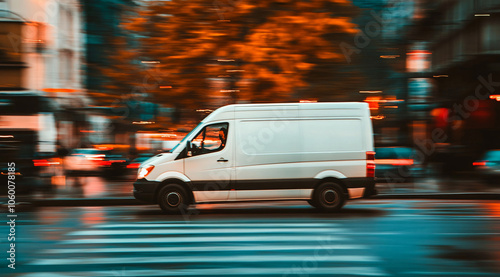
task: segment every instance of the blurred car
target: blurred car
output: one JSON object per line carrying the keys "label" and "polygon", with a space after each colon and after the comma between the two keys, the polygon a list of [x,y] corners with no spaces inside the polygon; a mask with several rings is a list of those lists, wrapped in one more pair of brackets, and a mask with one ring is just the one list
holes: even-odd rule
{"label": "blurred car", "polygon": [[[0,144],[0,180],[2,183],[2,190],[0,191],[0,195],[7,195],[8,191],[8,186],[12,184],[15,188],[15,193],[25,193],[31,191],[31,186],[30,182],[25,181],[31,177],[35,177],[35,168],[33,163],[29,160],[23,159],[18,156],[18,148],[14,146],[8,145]],[[11,182],[9,182],[9,175],[13,175],[10,179]]]}
{"label": "blurred car", "polygon": [[142,163],[155,155],[154,153],[140,153],[138,157],[130,162],[127,166],[127,168],[136,170],[140,167],[141,163]]}
{"label": "blurred car", "polygon": [[54,175],[51,169],[58,162],[51,158],[45,157],[31,157],[23,153],[25,149],[21,146],[5,144],[0,144],[0,181],[5,184],[0,192],[0,195],[7,195],[9,187],[14,188],[16,194],[30,194],[37,190],[45,190],[50,188],[50,178]]}
{"label": "blurred car", "polygon": [[131,177],[129,178],[132,180],[136,179],[138,170],[139,169],[141,164],[147,160],[156,155],[153,153],[140,153],[137,158],[132,160],[126,167],[127,169],[127,175]]}
{"label": "blurred car", "polygon": [[125,154],[112,149],[107,149],[105,150],[93,148],[82,148],[73,150],[64,160],[64,163],[66,174],[71,175],[83,175],[94,176],[103,175],[106,177],[115,177],[126,173],[126,169],[129,161]]}
{"label": "blurred car", "polygon": [[376,163],[375,176],[377,182],[403,182],[410,181],[417,177],[420,177],[422,173],[422,168],[420,164],[414,160],[415,154],[415,149],[408,147],[379,147],[375,149],[375,165]]}
{"label": "blurred car", "polygon": [[105,177],[109,177],[114,178],[119,177],[123,177],[127,171],[127,165],[129,164],[129,160],[124,153],[116,150],[103,150],[102,152],[104,155],[101,160],[97,161],[101,171]]}
{"label": "blurred car", "polygon": [[473,165],[476,171],[479,175],[481,177],[487,182],[496,183],[500,184],[500,149],[495,150],[491,150],[486,152],[480,160],[474,162]]}
{"label": "blurred car", "polygon": [[105,155],[105,151],[93,148],[80,148],[72,150],[69,155],[64,158],[64,167],[67,175],[100,175],[100,168],[103,164],[104,159]]}

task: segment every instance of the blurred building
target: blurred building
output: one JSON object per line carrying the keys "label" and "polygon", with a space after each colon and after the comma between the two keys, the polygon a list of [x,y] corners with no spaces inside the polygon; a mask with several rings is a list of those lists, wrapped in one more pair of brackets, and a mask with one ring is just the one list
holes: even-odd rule
{"label": "blurred building", "polygon": [[411,97],[410,86],[416,86],[409,83],[414,76],[409,75],[407,65],[408,51],[413,45],[406,34],[417,13],[418,7],[417,1],[383,0],[353,0],[354,5],[362,9],[360,15],[353,20],[358,26],[363,35],[354,41],[358,52],[360,69],[367,80],[365,87],[360,87],[360,93],[364,95],[365,101],[369,103],[374,121],[375,142],[377,146],[412,145],[412,127],[414,121],[418,119],[416,114],[412,113],[409,102]]}
{"label": "blurred building", "polygon": [[421,5],[421,12],[419,17],[414,21],[415,25],[410,34],[413,39],[427,42],[429,51],[432,55],[430,74],[433,79],[433,97],[439,105],[433,112],[433,128],[442,128],[446,134],[446,139],[442,142],[463,152],[464,164],[471,165],[473,160],[479,156],[487,149],[500,148],[500,109],[497,95],[500,95],[500,39],[498,35],[500,31],[500,1],[494,0],[456,0],[438,1],[422,0]]}
{"label": "blurred building", "polygon": [[29,91],[53,100],[58,120],[57,124],[60,142],[68,147],[78,143],[78,122],[84,121],[81,115],[72,111],[76,108],[84,106],[89,103],[82,88],[82,81],[81,62],[84,56],[81,23],[81,8],[78,0],[44,0],[0,0],[0,64],[0,91]]}
{"label": "blurred building", "polygon": [[[111,68],[116,61],[112,57],[115,53],[115,45],[120,38],[124,38],[132,49],[136,39],[124,31],[121,25],[126,14],[135,12],[141,1],[131,0],[87,0],[81,1],[84,21],[83,26],[86,37],[84,45],[86,56],[83,68],[86,77],[84,83],[85,88],[90,92],[102,95],[110,92],[108,86],[112,78],[103,73],[103,70]],[[116,98],[112,105],[91,107],[86,111],[92,114],[91,126],[105,126],[105,128],[96,127],[92,129],[87,139],[89,144],[106,143],[128,144],[132,146],[129,151],[134,151],[135,133],[144,125],[134,125],[133,121],[151,120],[153,116],[153,104],[139,101],[132,101],[136,98],[142,99],[144,97],[136,97],[133,93],[133,88],[108,94],[112,96],[118,93],[122,96]],[[139,61],[131,61],[131,63],[139,63]]]}
{"label": "blurred building", "polygon": [[23,62],[24,69],[20,70],[22,78],[18,78],[15,84],[3,84],[1,89],[24,89],[45,91],[52,96],[56,96],[63,101],[71,102],[76,101],[82,101],[82,84],[81,61],[83,56],[82,47],[81,17],[79,1],[75,0],[58,1],[16,0],[2,0],[0,6],[2,13],[2,25],[18,24],[19,28],[2,34],[2,50],[5,54],[3,59]]}
{"label": "blurred building", "polygon": [[108,67],[112,61],[108,58],[113,52],[112,43],[115,38],[126,35],[120,26],[123,15],[127,12],[129,8],[137,5],[135,0],[87,0],[82,2],[82,6],[84,19],[83,27],[86,35],[86,39],[84,46],[86,53],[86,62],[84,66],[85,76],[86,74],[85,85],[86,88],[93,91],[100,91],[104,90],[104,84],[107,78],[98,70]]}

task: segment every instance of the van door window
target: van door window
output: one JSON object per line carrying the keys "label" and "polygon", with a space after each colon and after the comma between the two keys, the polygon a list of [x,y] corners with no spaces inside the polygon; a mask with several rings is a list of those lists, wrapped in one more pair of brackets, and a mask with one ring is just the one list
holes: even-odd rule
{"label": "van door window", "polygon": [[225,147],[227,139],[228,129],[228,123],[219,123],[215,124],[209,125],[202,129],[198,135],[192,140],[193,148],[192,152],[193,156],[198,155],[220,151]]}

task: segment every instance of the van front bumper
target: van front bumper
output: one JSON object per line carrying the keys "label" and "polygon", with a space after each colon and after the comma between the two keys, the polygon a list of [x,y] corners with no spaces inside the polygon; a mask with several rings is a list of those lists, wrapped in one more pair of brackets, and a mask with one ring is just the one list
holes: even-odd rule
{"label": "van front bumper", "polygon": [[149,203],[156,203],[156,196],[155,198],[156,191],[160,182],[153,181],[149,181],[145,179],[139,179],[132,185],[134,186],[133,193],[134,197],[138,200]]}

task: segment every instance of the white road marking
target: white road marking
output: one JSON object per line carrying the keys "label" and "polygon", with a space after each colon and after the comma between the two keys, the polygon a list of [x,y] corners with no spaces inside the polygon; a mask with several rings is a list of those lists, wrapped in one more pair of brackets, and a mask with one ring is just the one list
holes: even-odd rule
{"label": "white road marking", "polygon": [[315,227],[313,228],[322,227],[336,227],[340,224],[330,223],[278,223],[280,222],[272,223],[273,222],[267,223],[227,223],[223,222],[219,223],[194,223],[191,221],[187,221],[183,223],[150,223],[128,224],[109,224],[95,225],[94,228],[160,228],[176,228],[180,227],[184,228],[189,227],[189,228],[198,227],[214,227],[218,228],[223,227],[247,227],[251,228],[272,227]]}
{"label": "white road marking", "polygon": [[[125,238],[117,239],[113,238],[95,239],[83,239],[67,240],[59,242],[61,244],[109,244],[132,243],[182,243],[201,242],[199,243],[208,242],[235,242],[239,243],[246,242],[263,242],[278,241],[282,242],[313,241],[318,241],[319,239],[317,235],[311,236],[281,236],[277,235],[275,236],[226,236],[204,237],[177,237],[163,238],[165,237],[157,238]],[[338,236],[328,236],[328,241],[348,241],[348,237]]]}
{"label": "white road marking", "polygon": [[480,276],[478,275],[485,276],[499,276],[494,273],[490,273],[470,272],[427,272],[423,271],[419,272],[420,271],[416,271],[412,272],[406,272],[402,274],[405,275],[414,275],[433,276],[441,276],[445,275],[458,276]]}
{"label": "white road marking", "polygon": [[[85,253],[116,253],[163,252],[207,252],[246,251],[264,251],[268,252],[279,251],[302,250],[319,250],[323,251],[334,250],[363,250],[367,249],[367,246],[346,244],[344,245],[275,245],[268,244],[262,245],[255,246],[251,245],[233,246],[211,246],[201,247],[197,246],[187,247],[146,247],[134,248],[130,247],[96,248],[84,249]],[[82,253],[82,249],[77,248],[73,249],[68,249],[48,249],[42,252],[44,253],[51,254],[77,254]]]}
{"label": "white road marking", "polygon": [[140,229],[118,230],[95,230],[77,231],[67,234],[70,236],[104,236],[111,235],[109,236],[120,235],[165,235],[188,234],[222,234],[226,233],[229,234],[264,233],[270,234],[271,233],[323,233],[332,232],[336,233],[341,232],[346,232],[345,229],[331,228],[277,228],[255,229],[229,228],[208,228],[206,229],[200,228],[194,229]]}
{"label": "white road marking", "polygon": [[178,269],[162,270],[128,270],[125,266],[121,269],[106,271],[72,272],[64,273],[44,273],[40,272],[22,275],[26,277],[48,277],[71,276],[83,276],[87,277],[104,276],[145,276],[211,276],[235,276],[260,275],[267,276],[272,275],[284,277],[297,276],[313,276],[317,275],[340,276],[389,276],[388,274],[376,267],[329,267],[311,268],[290,268],[292,267],[270,268],[208,268]]}
{"label": "white road marking", "polygon": [[306,261],[327,262],[382,262],[379,258],[373,256],[355,255],[325,255],[316,260],[314,256],[310,255],[232,255],[223,257],[217,256],[196,256],[178,257],[174,256],[152,257],[129,257],[107,258],[89,258],[39,259],[29,264],[32,265],[42,266],[55,265],[65,265],[69,264],[74,265],[116,264],[167,264],[192,263],[206,263],[217,264],[222,263],[226,264],[234,262],[241,263],[266,262],[294,262],[301,263]]}

